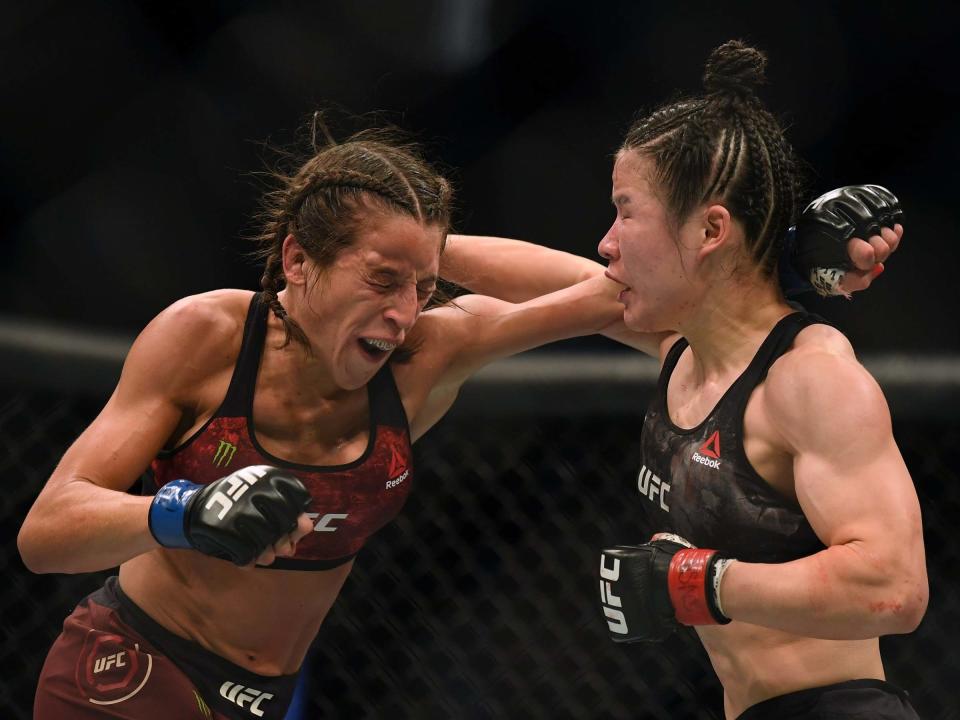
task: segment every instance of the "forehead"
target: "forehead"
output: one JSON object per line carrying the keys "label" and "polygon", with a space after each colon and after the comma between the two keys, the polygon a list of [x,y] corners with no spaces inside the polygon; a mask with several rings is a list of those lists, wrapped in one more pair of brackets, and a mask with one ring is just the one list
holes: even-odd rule
{"label": "forehead", "polygon": [[364,220],[358,229],[355,242],[351,249],[356,257],[368,266],[385,267],[400,271],[424,273],[436,273],[443,237],[442,229],[434,225],[423,225],[411,217],[397,214],[381,214],[377,213]]}
{"label": "forehead", "polygon": [[612,202],[620,210],[629,210],[633,217],[662,217],[668,212],[658,186],[652,179],[654,175],[654,164],[652,160],[634,151],[630,150],[619,153],[614,164],[613,175]]}
{"label": "forehead", "polygon": [[653,189],[651,181],[653,166],[652,160],[632,150],[624,150],[617,154],[613,168],[612,177],[614,192],[621,191],[633,191],[647,193],[652,193]]}

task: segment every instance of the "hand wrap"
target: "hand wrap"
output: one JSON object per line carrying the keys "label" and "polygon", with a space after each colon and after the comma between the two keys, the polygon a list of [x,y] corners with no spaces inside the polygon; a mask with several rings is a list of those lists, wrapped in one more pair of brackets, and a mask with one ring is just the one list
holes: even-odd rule
{"label": "hand wrap", "polygon": [[286,471],[268,466],[248,466],[205,486],[195,484],[185,480],[175,480],[160,488],[151,504],[148,517],[150,531],[160,544],[169,548],[192,548],[211,556],[229,560],[238,566],[249,565],[265,550],[282,537],[296,530],[298,517],[309,505],[311,496],[299,479]]}
{"label": "hand wrap", "polygon": [[719,581],[729,560],[716,551],[694,548],[684,538],[664,533],[654,535],[650,542],[637,546],[617,546],[605,549],[601,553],[600,576],[601,606],[614,642],[658,642],[669,636],[679,624],[690,625],[723,624],[730,622],[719,607]]}

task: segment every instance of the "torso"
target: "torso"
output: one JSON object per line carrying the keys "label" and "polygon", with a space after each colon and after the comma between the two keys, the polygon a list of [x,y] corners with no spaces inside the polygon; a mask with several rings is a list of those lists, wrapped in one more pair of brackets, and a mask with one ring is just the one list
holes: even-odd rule
{"label": "torso", "polygon": [[[396,517],[413,482],[411,439],[407,423],[408,399],[394,384],[391,368],[386,365],[368,386],[330,401],[310,397],[309,388],[298,388],[285,381],[284,353],[269,351],[283,335],[274,318],[261,313],[263,332],[242,342],[241,331],[252,294],[237,291],[223,298],[229,313],[239,321],[229,372],[212,373],[209,383],[197,388],[197,411],[153,463],[143,485],[148,495],[170,480],[182,477],[205,484],[249,464],[268,464],[292,469],[314,496],[307,513],[315,513],[317,530],[299,543],[294,558],[278,559],[271,568],[237,568],[228,562],[187,550],[157,550],[131,559],[121,566],[120,583],[131,599],[165,627],[256,673],[271,675],[295,673],[351,569],[354,556],[371,534]],[[422,403],[423,392],[415,386],[407,392],[410,404]],[[251,351],[254,365],[246,386],[240,370],[250,371]]]}
{"label": "torso", "polygon": [[[748,368],[705,386],[695,380],[692,350],[683,342],[666,353],[657,393],[648,410],[641,439],[643,460],[636,486],[646,535],[665,531],[679,534],[698,546],[712,548],[747,562],[781,563],[816,553],[823,548],[799,507],[793,485],[792,458],[766,418],[764,404],[766,371],[786,352],[804,342],[816,342],[829,329],[797,314],[783,319],[761,345]],[[725,626],[701,626],[696,628],[725,691],[726,715],[733,718],[758,701],[796,690],[857,678],[883,678],[877,640],[837,641],[814,639],[735,621]]]}

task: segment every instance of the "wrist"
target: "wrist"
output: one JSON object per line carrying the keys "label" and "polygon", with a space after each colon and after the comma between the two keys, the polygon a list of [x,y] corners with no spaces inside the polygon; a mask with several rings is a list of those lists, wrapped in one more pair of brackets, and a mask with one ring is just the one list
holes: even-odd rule
{"label": "wrist", "polygon": [[784,237],[778,263],[778,276],[781,288],[785,296],[792,297],[814,290],[809,278],[805,277],[797,262],[796,233],[796,227],[790,227]]}
{"label": "wrist", "polygon": [[148,525],[151,533],[161,546],[169,548],[192,548],[186,533],[186,515],[192,498],[200,490],[201,486],[183,479],[179,479],[166,484],[158,490],[150,506],[148,516]]}
{"label": "wrist", "polygon": [[671,560],[667,577],[669,594],[676,614],[677,621],[685,625],[708,625],[729,623],[730,619],[722,612],[719,591],[723,575],[732,560],[714,550],[698,548],[686,548],[677,552]]}

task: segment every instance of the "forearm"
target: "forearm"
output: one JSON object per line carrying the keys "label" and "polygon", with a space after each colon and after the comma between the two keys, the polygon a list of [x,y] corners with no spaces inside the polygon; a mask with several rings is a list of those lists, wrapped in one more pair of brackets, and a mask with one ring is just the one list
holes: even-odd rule
{"label": "forearm", "polygon": [[723,576],[720,588],[720,602],[723,612],[731,619],[782,630],[802,636],[830,639],[860,639],[913,631],[922,616],[926,602],[926,574],[876,558],[857,543],[834,546],[808,557],[782,564],[732,563]]}
{"label": "forearm", "polygon": [[482,236],[450,235],[441,258],[440,276],[477,293],[516,303],[523,302],[576,284],[586,279],[603,273],[603,266],[586,258],[519,240]]}
{"label": "forearm", "polygon": [[114,567],[131,558],[159,547],[148,528],[148,511],[152,498],[136,496],[104,488],[84,479],[77,478],[61,484],[54,495],[40,499],[23,524],[18,537],[18,544],[24,564],[32,571],[38,573],[76,573],[96,571]]}

